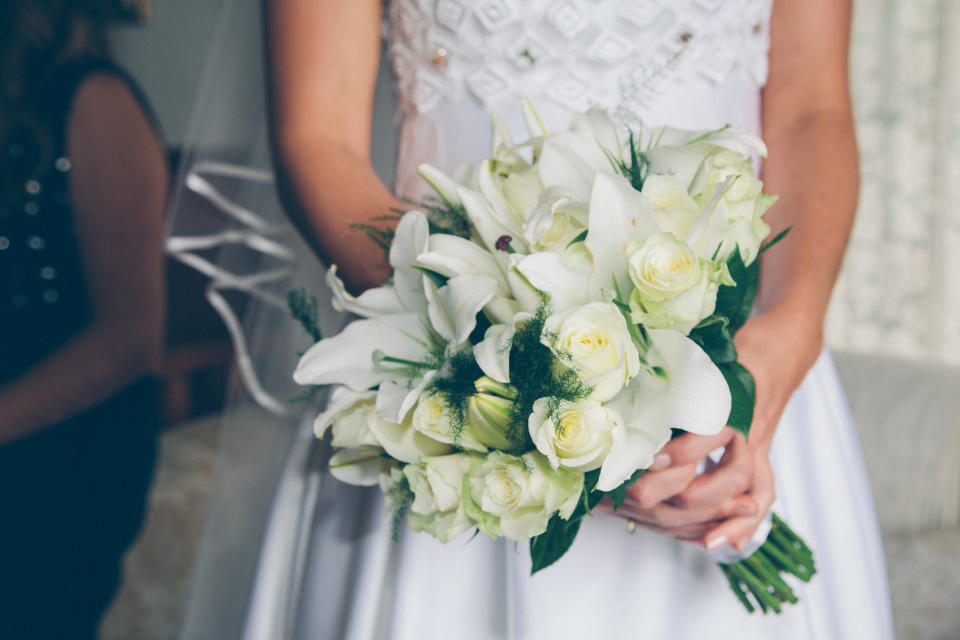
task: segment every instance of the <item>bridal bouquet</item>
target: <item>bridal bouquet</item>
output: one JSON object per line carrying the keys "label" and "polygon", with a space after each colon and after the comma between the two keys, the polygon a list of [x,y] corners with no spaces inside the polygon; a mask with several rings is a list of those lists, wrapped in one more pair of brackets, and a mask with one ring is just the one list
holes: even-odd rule
{"label": "bridal bouquet", "polygon": [[[450,177],[427,165],[419,169],[438,196],[400,218],[394,232],[367,228],[388,249],[393,281],[355,297],[347,292],[333,265],[326,276],[337,309],[361,316],[336,336],[321,339],[302,356],[293,377],[300,385],[337,385],[314,427],[318,438],[332,430],[331,473],[345,483],[380,486],[390,507],[413,527],[446,542],[474,528],[492,537],[530,542],[533,573],[558,560],[572,544],[582,520],[605,497],[618,509],[630,483],[637,479],[678,429],[708,436],[728,425],[747,436],[754,405],[754,379],[738,362],[732,336],[749,316],[758,280],[757,259],[770,230],[761,217],[776,198],[764,194],[752,167],[752,155],[766,152],[763,143],[751,134],[728,127],[703,133],[664,128],[627,134],[602,110],[577,117],[568,130],[550,133],[529,103],[523,105],[530,139],[516,144],[496,115],[491,157]],[[764,611],[796,599],[781,573],[808,580],[814,573],[811,553],[781,520],[775,518],[768,542],[748,559],[722,567],[736,596],[753,612],[751,596]]]}

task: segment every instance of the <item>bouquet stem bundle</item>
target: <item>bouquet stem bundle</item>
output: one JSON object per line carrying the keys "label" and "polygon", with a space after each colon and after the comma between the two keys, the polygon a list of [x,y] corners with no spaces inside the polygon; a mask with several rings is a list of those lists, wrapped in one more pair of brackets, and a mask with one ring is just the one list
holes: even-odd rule
{"label": "bouquet stem bundle", "polygon": [[799,601],[791,588],[783,578],[783,574],[789,574],[805,582],[809,582],[816,572],[812,551],[777,515],[773,514],[772,528],[765,543],[749,557],[736,563],[718,565],[725,575],[733,592],[751,614],[755,611],[754,602],[765,613],[771,610],[780,614],[783,603],[795,603]]}

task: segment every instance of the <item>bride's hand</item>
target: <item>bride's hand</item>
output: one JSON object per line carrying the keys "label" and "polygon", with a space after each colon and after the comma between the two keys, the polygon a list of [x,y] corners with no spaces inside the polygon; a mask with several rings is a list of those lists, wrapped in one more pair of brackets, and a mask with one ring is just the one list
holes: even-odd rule
{"label": "bride's hand", "polygon": [[[627,490],[627,500],[617,513],[646,527],[680,539],[699,541],[710,550],[730,544],[742,551],[774,500],[774,481],[768,455],[774,431],[788,400],[818,356],[821,348],[820,333],[803,324],[806,320],[805,315],[786,311],[771,311],[750,319],[735,337],[740,362],[752,372],[756,381],[757,399],[749,442],[728,427],[716,436],[683,435],[671,441],[657,457],[654,467]],[[696,477],[696,465],[707,453],[719,447],[726,447],[718,464]]]}

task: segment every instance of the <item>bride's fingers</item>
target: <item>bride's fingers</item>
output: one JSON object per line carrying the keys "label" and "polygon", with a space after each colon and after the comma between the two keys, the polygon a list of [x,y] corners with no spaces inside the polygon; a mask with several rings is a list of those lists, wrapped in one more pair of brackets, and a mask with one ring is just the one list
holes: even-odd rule
{"label": "bride's fingers", "polygon": [[730,544],[739,551],[743,551],[747,543],[756,531],[762,519],[762,515],[751,517],[731,518],[706,531],[703,538],[703,544],[710,551]]}
{"label": "bride's fingers", "polygon": [[729,427],[724,427],[720,432],[712,436],[703,436],[690,433],[679,436],[668,442],[658,454],[655,459],[658,465],[680,466],[698,462],[714,450],[727,445],[736,433]]}
{"label": "bride's fingers", "polygon": [[769,466],[762,466],[758,469],[755,484],[751,493],[757,505],[757,515],[750,517],[744,517],[730,518],[705,534],[703,544],[709,549],[717,548],[729,543],[734,546],[737,550],[742,551],[755,532],[761,521],[774,502],[775,492],[772,471]]}
{"label": "bride's fingers", "polygon": [[717,521],[732,517],[752,516],[756,514],[756,506],[753,500],[746,495],[722,504],[703,509],[694,510],[675,507],[667,503],[660,503],[649,509],[639,509],[626,503],[615,513],[625,518],[663,528],[671,528]]}
{"label": "bride's fingers", "polygon": [[689,486],[696,475],[696,464],[687,464],[679,466],[672,466],[659,471],[649,471],[626,489],[626,502],[635,507],[642,509],[651,508],[666,499],[679,493]]}
{"label": "bride's fingers", "polygon": [[713,469],[704,473],[692,481],[688,487],[671,498],[671,502],[682,507],[697,509],[723,503],[750,490],[753,483],[754,466],[752,453],[742,436],[737,435],[727,445],[722,458]]}
{"label": "bride's fingers", "polygon": [[653,524],[637,521],[637,526],[675,539],[696,542],[701,542],[705,534],[719,523],[715,521],[703,523],[699,523],[677,527],[661,527]]}

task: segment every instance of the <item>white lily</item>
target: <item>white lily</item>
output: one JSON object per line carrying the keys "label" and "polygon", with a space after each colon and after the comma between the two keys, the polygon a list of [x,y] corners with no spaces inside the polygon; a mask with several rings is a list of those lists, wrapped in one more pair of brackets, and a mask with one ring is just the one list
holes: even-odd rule
{"label": "white lily", "polygon": [[520,260],[517,267],[532,285],[549,296],[552,310],[556,313],[592,301],[608,301],[614,298],[618,286],[622,296],[629,297],[628,248],[632,243],[639,243],[660,230],[649,201],[621,176],[601,171],[594,176],[590,198],[588,230],[584,245],[593,257],[590,269],[579,265],[566,265],[558,254],[550,252],[535,253]]}
{"label": "white lily", "polygon": [[[370,317],[350,323],[341,333],[318,342],[302,356],[294,373],[295,382],[302,385],[342,384],[360,393],[378,385],[377,414],[390,423],[401,424],[424,388],[436,374],[444,355],[461,349],[476,325],[476,315],[493,296],[498,284],[491,276],[471,274],[452,277],[443,287],[437,288],[415,268],[416,260],[428,244],[426,218],[419,211],[406,214],[398,226],[390,256],[395,272],[394,279],[397,299],[405,311]],[[363,312],[370,307],[359,307],[355,298],[352,304]],[[343,297],[340,304],[351,301]]]}
{"label": "white lily", "polygon": [[701,435],[714,435],[723,428],[731,408],[731,398],[728,386],[721,372],[700,347],[680,332],[669,330],[647,330],[651,345],[645,357],[649,368],[638,375],[615,397],[606,404],[624,421],[612,430],[612,446],[601,467],[598,489],[609,492],[619,486],[637,470],[648,468],[653,462],[653,457],[670,439],[671,429],[677,428]]}

